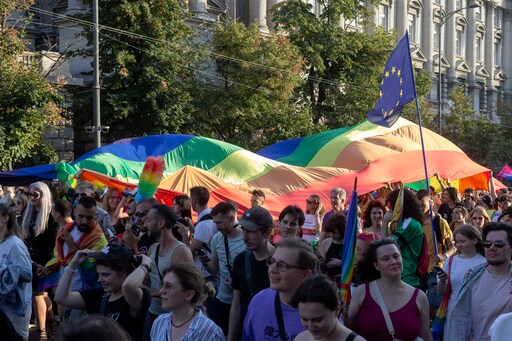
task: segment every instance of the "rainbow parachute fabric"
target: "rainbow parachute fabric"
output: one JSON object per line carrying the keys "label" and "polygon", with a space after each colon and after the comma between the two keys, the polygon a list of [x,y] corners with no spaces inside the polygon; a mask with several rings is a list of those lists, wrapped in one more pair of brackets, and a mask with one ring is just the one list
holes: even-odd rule
{"label": "rainbow parachute fabric", "polygon": [[[26,168],[0,174],[0,184],[15,185],[43,179],[54,179],[69,180],[80,170],[80,178],[120,188],[136,186],[147,158],[161,156],[164,162],[163,179],[160,184],[156,195],[166,202],[178,193],[188,193],[191,187],[201,185],[207,187],[211,192],[210,206],[222,200],[231,199],[238,203],[241,211],[250,206],[250,194],[256,187],[266,192],[266,205],[274,215],[289,204],[302,204],[312,192],[319,194],[325,202],[329,202],[329,190],[335,187],[352,188],[356,175],[358,179],[358,194],[365,194],[383,186],[387,183],[400,181],[411,186],[424,186],[424,174],[418,128],[416,124],[401,118],[389,129],[366,121],[352,127],[338,129],[274,144],[256,153],[222,141],[190,135],[160,135],[123,139],[89,152],[72,162]],[[429,176],[433,177],[436,172],[443,178],[450,179],[452,184],[462,190],[467,187],[480,189],[487,188],[490,175],[489,169],[477,164],[468,158],[456,145],[431,131],[424,129],[424,134]]]}

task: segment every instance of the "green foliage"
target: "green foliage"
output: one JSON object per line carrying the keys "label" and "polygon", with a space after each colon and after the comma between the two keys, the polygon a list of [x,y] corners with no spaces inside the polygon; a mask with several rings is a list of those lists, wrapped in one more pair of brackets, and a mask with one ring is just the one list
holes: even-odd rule
{"label": "green foliage", "polygon": [[[189,114],[191,109],[190,102],[189,82],[193,71],[188,65],[193,65],[198,53],[191,41],[194,37],[192,28],[185,24],[185,4],[184,0],[164,1],[99,0],[100,23],[133,33],[129,35],[111,32],[107,29],[100,29],[101,108],[102,124],[112,127],[105,137],[110,140],[132,136],[167,133],[175,133],[188,130],[193,121]],[[75,116],[75,125],[86,125],[92,119],[91,98],[88,93],[83,96],[77,96],[74,106]],[[134,36],[141,35],[149,38]]]}
{"label": "green foliage", "polygon": [[450,110],[450,115],[443,115],[443,136],[447,138],[459,146],[470,158],[476,162],[489,167],[493,164],[492,158],[493,150],[491,139],[496,133],[497,125],[491,123],[485,115],[477,114],[473,111],[472,98],[465,94],[463,87],[454,87],[450,93],[450,100],[454,103]]}
{"label": "green foliage", "polygon": [[[288,32],[290,39],[298,47],[306,60],[303,70],[309,79],[299,88],[303,98],[311,103],[311,112],[315,123],[322,123],[331,129],[335,127],[351,125],[358,123],[365,119],[367,111],[373,107],[378,97],[379,83],[385,63],[395,44],[394,34],[372,26],[369,20],[371,13],[369,3],[375,4],[379,1],[318,0],[324,11],[318,16],[313,15],[311,5],[299,0],[289,0],[274,7],[273,13],[277,28]],[[340,25],[340,15],[349,22],[356,20],[374,33],[356,31],[352,27]]]}
{"label": "green foliage", "polygon": [[[415,80],[417,93],[422,127],[437,131],[436,115],[433,111],[429,102],[425,97],[430,93],[431,89],[432,79],[430,74],[424,70],[415,70]],[[404,106],[401,116],[413,122],[418,123],[415,100]]]}
{"label": "green foliage", "polygon": [[197,132],[203,135],[216,136],[226,141],[255,150],[280,140],[294,137],[310,133],[313,128],[312,121],[303,102],[292,90],[300,84],[302,59],[298,50],[286,37],[275,34],[263,38],[255,24],[248,27],[234,21],[228,24],[215,26],[212,40],[209,45],[213,55],[218,56],[215,60],[206,60],[202,63],[208,68],[214,62],[219,76],[205,81],[198,79],[195,96],[196,116],[198,121]]}
{"label": "green foliage", "polygon": [[15,163],[34,154],[36,146],[40,143],[42,131],[47,120],[54,112],[56,102],[60,102],[62,99],[41,76],[41,69],[36,65],[25,68],[20,56],[23,51],[23,45],[16,31],[8,28],[1,28],[0,33],[0,88],[0,111],[1,123],[0,136],[2,140],[0,144],[0,169],[5,170]]}

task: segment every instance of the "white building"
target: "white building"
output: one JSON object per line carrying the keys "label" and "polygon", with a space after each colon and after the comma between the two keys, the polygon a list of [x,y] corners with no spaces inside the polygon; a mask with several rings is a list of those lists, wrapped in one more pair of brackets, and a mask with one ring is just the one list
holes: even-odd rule
{"label": "white building", "polygon": [[[450,104],[447,98],[450,89],[457,85],[462,85],[473,100],[474,111],[486,114],[491,120],[496,120],[496,106],[500,99],[512,103],[512,0],[382,0],[379,6],[375,6],[374,23],[388,30],[395,29],[399,39],[408,29],[410,37],[413,60],[416,67],[426,70],[432,74],[433,82],[430,99],[436,107],[438,100],[439,61],[441,64],[441,75],[443,98],[442,111],[448,111]],[[196,14],[196,19],[189,20],[191,24],[197,27],[228,18],[235,18],[246,23],[256,21],[261,31],[266,32],[273,27],[270,11],[273,6],[285,0],[189,0],[189,12]],[[85,46],[86,41],[75,23],[65,19],[38,12],[35,24],[30,26],[29,32],[33,40],[33,49],[47,48],[45,41],[54,41],[53,52],[63,53]],[[55,68],[54,78],[64,79],[66,84],[80,86],[90,80],[80,74],[91,69],[91,59],[75,56]],[[69,15],[86,10],[80,0],[37,0],[35,7],[52,12]],[[313,9],[316,13],[321,10],[315,0],[305,0],[313,5]],[[478,3],[478,8],[462,9]],[[441,54],[439,46],[442,40]]]}

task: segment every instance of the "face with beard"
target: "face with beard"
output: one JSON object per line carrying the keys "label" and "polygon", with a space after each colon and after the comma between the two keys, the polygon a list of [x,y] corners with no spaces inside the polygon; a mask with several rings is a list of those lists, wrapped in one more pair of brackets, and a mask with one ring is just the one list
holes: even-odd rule
{"label": "face with beard", "polygon": [[[485,248],[485,256],[489,264],[493,266],[498,266],[505,263],[510,263],[512,253],[512,249],[508,242],[508,236],[506,231],[499,230],[497,231],[491,231],[488,233],[484,242],[484,246],[487,243],[489,246]],[[497,247],[495,242],[499,242],[496,244],[505,244],[501,247]]]}
{"label": "face with beard", "polygon": [[77,205],[75,212],[75,216],[76,226],[79,231],[83,233],[87,232],[93,227],[96,216],[96,207],[92,207],[88,209],[81,205]]}

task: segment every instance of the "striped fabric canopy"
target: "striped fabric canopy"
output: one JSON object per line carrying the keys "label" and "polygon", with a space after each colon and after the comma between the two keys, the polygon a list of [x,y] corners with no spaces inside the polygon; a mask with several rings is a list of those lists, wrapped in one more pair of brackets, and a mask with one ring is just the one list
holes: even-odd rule
{"label": "striped fabric canopy", "polygon": [[[124,139],[85,154],[73,162],[26,168],[0,174],[0,184],[11,185],[25,183],[42,179],[55,179],[68,180],[80,170],[80,178],[121,188],[127,185],[135,186],[148,156],[162,156],[165,162],[164,180],[160,184],[159,188],[174,191],[162,194],[167,200],[179,192],[187,193],[191,187],[199,185],[207,186],[212,192],[211,206],[220,200],[234,199],[242,211],[250,205],[250,192],[256,188],[264,190],[267,195],[266,206],[271,208],[274,214],[289,204],[298,204],[302,206],[308,196],[313,193],[319,194],[326,204],[329,200],[329,190],[335,187],[352,188],[355,176],[358,177],[358,194],[368,193],[390,182],[402,181],[417,187],[424,186],[424,175],[418,126],[401,117],[392,128],[385,128],[366,121],[353,127],[338,129],[274,144],[254,154],[240,147],[217,140],[189,135],[159,135]],[[423,129],[430,177],[438,174],[463,190],[467,187],[486,189],[490,173],[488,169],[472,161],[453,143],[429,130]]]}

